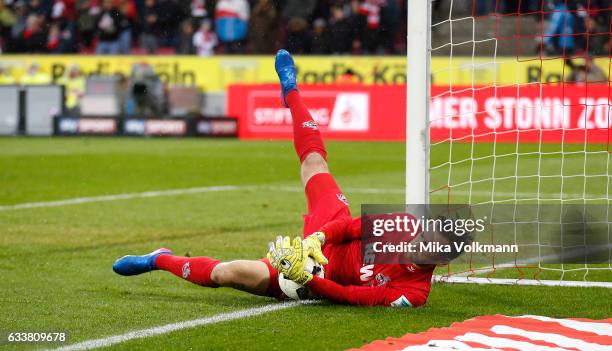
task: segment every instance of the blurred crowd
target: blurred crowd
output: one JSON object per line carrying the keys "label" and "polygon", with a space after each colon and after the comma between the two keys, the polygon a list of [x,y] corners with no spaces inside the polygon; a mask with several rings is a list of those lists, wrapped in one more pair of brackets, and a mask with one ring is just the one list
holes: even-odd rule
{"label": "blurred crowd", "polygon": [[[49,53],[148,54],[159,53],[209,56],[215,54],[267,54],[282,46],[299,54],[392,54],[405,52],[407,2],[403,0],[0,0],[0,46],[3,53]],[[610,40],[610,0],[536,0],[530,1],[504,0],[464,0],[466,6],[473,5],[473,9],[466,10],[481,16],[497,13],[507,14],[516,13],[539,15],[544,8],[549,24],[544,42],[548,53],[583,50],[604,51]],[[588,48],[570,33],[604,33]],[[449,0],[435,0],[433,4],[434,15],[447,16],[449,12],[442,10]]]}

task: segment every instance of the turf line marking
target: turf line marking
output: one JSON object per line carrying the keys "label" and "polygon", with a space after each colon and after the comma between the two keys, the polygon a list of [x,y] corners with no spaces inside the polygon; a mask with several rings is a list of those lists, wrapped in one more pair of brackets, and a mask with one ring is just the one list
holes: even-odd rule
{"label": "turf line marking", "polygon": [[[298,186],[250,185],[222,185],[218,186],[213,186],[186,188],[129,193],[73,198],[59,200],[35,202],[24,203],[9,205],[0,205],[0,212],[27,209],[68,206],[73,205],[124,200],[195,194],[231,191],[256,190],[266,190],[288,192],[303,192],[303,188]],[[344,189],[347,194],[355,193],[362,194],[403,194],[406,189],[392,188],[349,188]],[[497,192],[499,196],[508,198],[534,196],[530,193],[515,193]],[[489,192],[472,192],[472,196],[490,196]],[[461,196],[469,195],[467,191],[454,191],[453,194]],[[574,197],[583,196],[582,194],[563,194],[567,197]],[[545,192],[538,195],[548,195]]]}
{"label": "turf line marking", "polygon": [[57,348],[50,350],[57,351],[78,351],[110,346],[116,344],[126,342],[131,340],[145,338],[169,333],[180,330],[208,325],[230,321],[247,318],[294,307],[304,304],[318,303],[318,301],[305,301],[301,302],[295,301],[290,302],[276,303],[254,308],[245,309],[226,313],[219,314],[204,318],[185,321],[144,329],[129,332],[122,334],[96,339],[89,340]]}
{"label": "turf line marking", "polygon": [[0,206],[0,211],[4,211],[48,207],[56,207],[83,204],[89,203],[104,202],[142,198],[148,198],[179,195],[229,191],[245,190],[254,187],[250,186],[222,185],[224,186],[213,186],[188,188],[165,190],[141,192],[137,193],[128,193],[98,196],[73,198],[61,200],[52,201],[34,202]]}
{"label": "turf line marking", "polygon": [[[0,212],[25,209],[66,206],[93,203],[144,198],[152,198],[159,197],[207,193],[216,192],[251,190],[266,190],[292,192],[303,192],[303,188],[297,186],[237,185],[224,185],[220,186],[215,186],[173,189],[167,190],[150,191],[135,193],[127,193],[97,196],[87,197],[81,197],[50,201],[34,202],[9,205],[0,205]],[[403,189],[354,188],[356,189],[349,189],[350,192],[359,193],[378,193],[382,194],[389,193],[403,193]]]}

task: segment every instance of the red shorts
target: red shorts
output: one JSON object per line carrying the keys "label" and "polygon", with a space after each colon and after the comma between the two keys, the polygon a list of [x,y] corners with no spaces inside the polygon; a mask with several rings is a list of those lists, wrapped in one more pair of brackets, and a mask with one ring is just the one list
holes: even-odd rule
{"label": "red shorts", "polygon": [[[307,200],[308,212],[304,217],[304,222],[303,235],[305,237],[320,229],[325,224],[330,221],[343,216],[350,216],[350,212],[346,198],[339,188],[331,174],[327,173],[320,173],[313,176],[306,184],[305,191]],[[259,260],[266,264],[270,273],[270,279],[267,291],[268,295],[274,297],[281,299],[286,297],[282,292],[278,284],[278,272],[272,267],[267,259],[265,258]]]}

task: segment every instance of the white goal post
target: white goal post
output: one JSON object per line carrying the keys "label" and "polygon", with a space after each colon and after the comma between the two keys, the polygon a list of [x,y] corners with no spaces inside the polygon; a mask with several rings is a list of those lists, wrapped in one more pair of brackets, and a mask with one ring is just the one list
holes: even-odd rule
{"label": "white goal post", "polygon": [[[566,51],[550,54],[544,49],[551,38],[566,38],[564,33],[550,35],[546,32],[548,20],[560,10],[547,8],[544,0],[540,8],[521,9],[521,0],[516,10],[502,9],[501,0],[493,0],[483,15],[475,0],[448,0],[435,14],[431,11],[434,0],[407,0],[407,75],[405,204],[461,203],[466,204],[562,204],[611,204],[612,176],[612,128],[612,68],[611,47],[606,54],[596,53],[588,44],[598,35],[610,38],[611,27],[595,34],[586,34],[584,50]],[[612,288],[612,267],[609,256],[607,263],[562,264],[551,265],[538,257],[530,257],[530,265],[493,260],[487,265],[462,267],[456,271],[452,266],[436,269],[435,282],[460,283]],[[568,16],[594,17],[602,10],[581,7],[561,10]],[[607,217],[607,250],[612,257],[612,217]],[[487,130],[483,129],[481,119],[500,116],[500,122]],[[603,71],[607,78],[590,78],[590,67]],[[544,75],[550,68],[561,70],[556,80]],[[543,247],[538,230],[535,246]],[[432,88],[432,76],[442,76]],[[535,79],[524,77],[536,71]],[[546,124],[555,119],[560,120],[559,124]],[[532,46],[539,49],[527,52]]]}
{"label": "white goal post", "polygon": [[429,192],[429,111],[430,89],[430,65],[431,33],[431,0],[408,0],[407,37],[407,104],[406,145],[406,204],[428,204]]}

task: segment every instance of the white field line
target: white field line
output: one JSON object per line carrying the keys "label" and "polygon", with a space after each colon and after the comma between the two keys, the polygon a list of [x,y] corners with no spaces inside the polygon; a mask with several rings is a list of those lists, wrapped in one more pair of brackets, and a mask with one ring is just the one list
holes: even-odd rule
{"label": "white field line", "polygon": [[242,186],[225,185],[227,186],[217,186],[201,187],[178,189],[165,190],[134,193],[127,193],[87,197],[81,197],[52,201],[34,202],[0,206],[0,211],[6,211],[46,207],[54,207],[74,205],[89,203],[105,202],[121,200],[125,200],[141,198],[148,198],[168,196],[214,192],[242,190],[248,187]]}
{"label": "white field line", "polygon": [[[56,207],[93,203],[144,198],[149,198],[219,192],[251,190],[266,190],[286,192],[303,192],[303,188],[296,186],[247,185],[222,185],[218,186],[213,186],[186,188],[129,193],[73,198],[59,200],[35,202],[24,203],[9,205],[0,205],[0,212],[37,208]],[[353,193],[368,194],[403,194],[406,190],[395,188],[345,188],[344,190],[349,194]],[[498,196],[511,198],[515,196],[521,198],[535,195],[530,193],[514,193],[498,192]],[[490,196],[490,192],[472,192],[472,196]],[[453,194],[461,196],[468,195],[466,191],[453,191]],[[584,195],[580,194],[565,194],[565,196],[574,197],[580,197]],[[543,192],[538,195],[548,195]]]}
{"label": "white field line", "polygon": [[96,339],[93,339],[61,347],[51,350],[56,351],[71,351],[86,350],[109,346],[120,343],[126,342],[131,340],[145,338],[165,334],[184,329],[199,327],[219,323],[236,320],[294,307],[301,304],[314,303],[318,301],[304,301],[302,302],[293,301],[289,302],[277,303],[266,305],[261,307],[245,309],[226,313],[219,314],[204,318],[173,323],[155,327],[133,331],[122,334]]}

